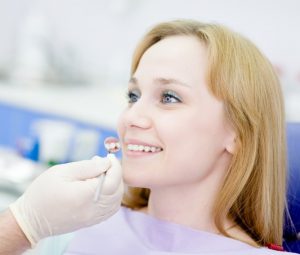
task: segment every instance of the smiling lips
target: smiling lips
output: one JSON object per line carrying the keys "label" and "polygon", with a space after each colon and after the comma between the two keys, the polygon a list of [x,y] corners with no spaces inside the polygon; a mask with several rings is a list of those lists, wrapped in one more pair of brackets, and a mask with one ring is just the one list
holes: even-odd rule
{"label": "smiling lips", "polygon": [[132,155],[145,155],[145,153],[150,154],[160,152],[163,150],[160,146],[151,145],[137,140],[129,139],[127,140],[125,140],[126,150],[127,148],[127,154]]}
{"label": "smiling lips", "polygon": [[[163,150],[162,148],[158,146],[154,146],[137,140],[134,140],[130,139],[132,140],[128,140],[124,143],[126,144],[127,154],[132,155],[142,155],[146,153],[149,154],[151,154],[159,152]],[[117,139],[106,139],[105,144],[106,149],[110,151],[116,149],[116,150],[120,149],[120,144],[114,140],[116,140]]]}

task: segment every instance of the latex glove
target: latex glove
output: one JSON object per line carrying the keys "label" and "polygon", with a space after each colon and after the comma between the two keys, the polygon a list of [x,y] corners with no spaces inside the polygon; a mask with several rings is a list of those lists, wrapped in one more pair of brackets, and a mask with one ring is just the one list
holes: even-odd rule
{"label": "latex glove", "polygon": [[[113,154],[109,154],[107,158],[95,157],[91,160],[87,160],[54,166],[36,178],[26,191],[17,201],[10,205],[11,210],[21,228],[33,247],[39,240],[48,236],[66,233],[85,227],[87,227],[101,222],[113,215],[120,207],[123,194],[123,185],[121,167],[118,161]],[[99,175],[106,171],[107,170],[101,194],[98,201],[94,202],[94,197],[98,183]]]}

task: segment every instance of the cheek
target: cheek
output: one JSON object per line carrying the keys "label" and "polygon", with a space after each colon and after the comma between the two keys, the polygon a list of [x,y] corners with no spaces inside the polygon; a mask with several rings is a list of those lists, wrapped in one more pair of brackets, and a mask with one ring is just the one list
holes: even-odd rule
{"label": "cheek", "polygon": [[169,181],[173,183],[196,182],[200,179],[207,166],[206,162],[202,159],[208,159],[204,155],[205,147],[200,143],[198,143],[196,137],[194,137],[186,130],[185,136],[177,136],[167,145],[165,153],[165,162],[166,162],[164,171],[169,177]]}
{"label": "cheek", "polygon": [[209,125],[205,122],[203,122],[198,118],[198,122],[196,118],[190,117],[191,118],[186,118],[185,123],[178,123],[176,127],[170,128],[169,131],[164,134],[166,146],[165,156],[166,162],[165,170],[171,178],[175,178],[179,177],[182,181],[187,180],[191,180],[198,181],[209,174],[224,149],[221,145],[222,141],[221,135]]}
{"label": "cheek", "polygon": [[218,158],[218,154],[214,150],[201,144],[195,144],[195,141],[190,143],[186,143],[182,148],[170,148],[166,154],[167,160],[166,171],[170,177],[174,182],[181,183],[185,183],[189,182],[191,183],[195,183],[200,181],[210,174],[216,161]]}

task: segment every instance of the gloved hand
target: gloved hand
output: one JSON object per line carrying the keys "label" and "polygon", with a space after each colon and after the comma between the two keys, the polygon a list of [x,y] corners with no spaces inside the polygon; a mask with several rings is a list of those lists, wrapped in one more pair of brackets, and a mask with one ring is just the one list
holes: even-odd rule
{"label": "gloved hand", "polygon": [[[21,228],[33,247],[39,240],[48,236],[66,233],[96,224],[108,218],[118,210],[120,206],[123,194],[123,185],[121,167],[117,159],[113,154],[109,154],[107,158],[95,157],[91,160],[87,160],[54,166],[36,178],[26,191],[17,201],[10,205],[11,210]],[[94,197],[99,180],[98,176],[106,171],[107,170],[101,194],[98,201],[94,202]]]}

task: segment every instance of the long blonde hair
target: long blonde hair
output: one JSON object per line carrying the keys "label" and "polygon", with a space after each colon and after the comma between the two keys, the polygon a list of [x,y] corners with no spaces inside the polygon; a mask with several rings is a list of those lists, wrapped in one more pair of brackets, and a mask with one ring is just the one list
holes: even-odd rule
{"label": "long blonde hair", "polygon": [[[145,51],[155,43],[167,37],[177,35],[197,36],[206,46],[209,53],[207,79],[208,86],[213,95],[222,100],[225,106],[226,116],[236,132],[236,142],[237,148],[229,167],[225,181],[220,189],[219,196],[215,202],[215,223],[220,232],[226,236],[230,236],[224,228],[223,224],[225,217],[230,217],[254,239],[258,245],[265,245],[269,243],[281,244],[283,232],[283,218],[285,206],[286,184],[286,146],[284,108],[283,97],[278,79],[271,64],[249,40],[221,25],[202,23],[190,20],[179,20],[159,24],[150,30],[143,38],[135,50],[132,63],[131,74],[135,72]],[[123,205],[133,208],[139,208],[147,205],[150,190],[130,187],[123,198]]]}

